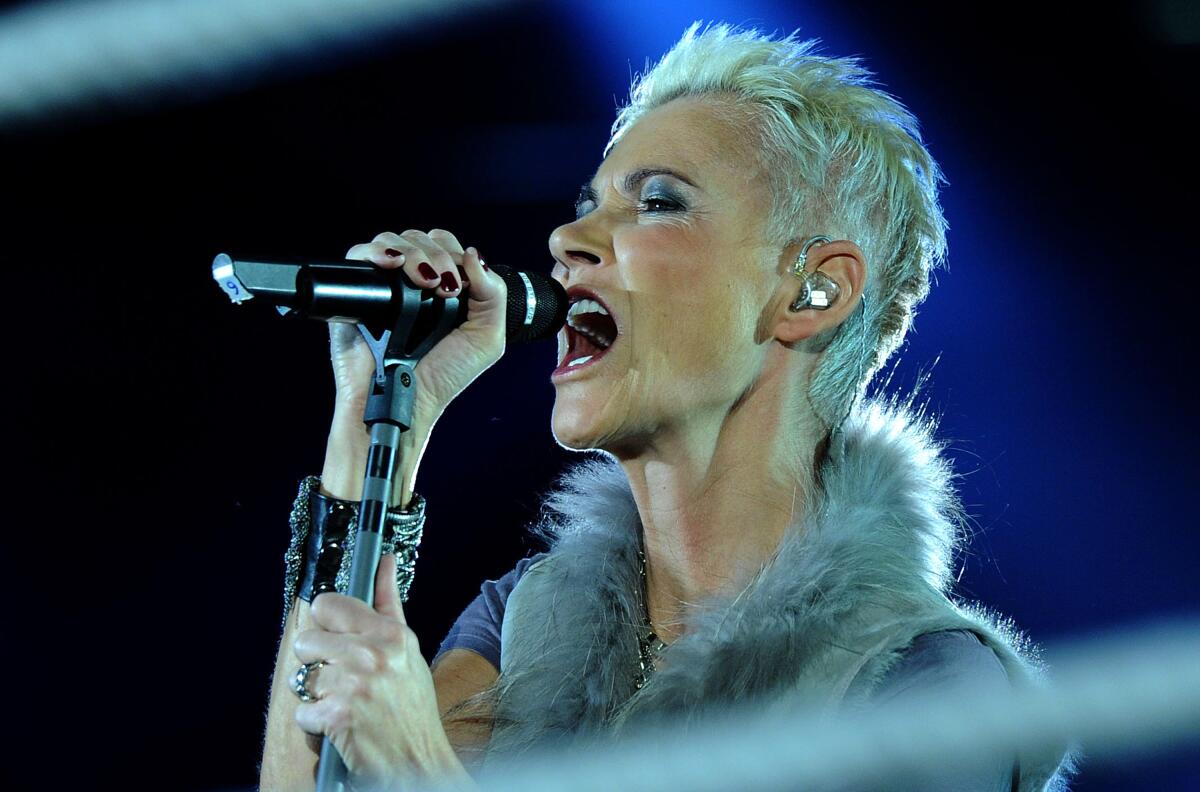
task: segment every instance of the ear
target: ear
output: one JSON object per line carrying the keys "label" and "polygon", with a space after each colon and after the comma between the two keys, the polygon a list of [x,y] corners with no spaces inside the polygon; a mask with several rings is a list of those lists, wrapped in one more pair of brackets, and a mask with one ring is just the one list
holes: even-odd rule
{"label": "ear", "polygon": [[822,310],[806,308],[794,312],[789,309],[802,292],[802,281],[792,273],[792,269],[803,247],[802,243],[790,245],[781,254],[782,279],[775,308],[774,337],[786,344],[797,342],[838,326],[858,307],[866,280],[867,267],[864,254],[855,242],[847,240],[836,240],[832,242],[812,245],[808,252],[804,270],[810,273],[819,271],[836,283],[839,288],[838,297],[829,308]]}

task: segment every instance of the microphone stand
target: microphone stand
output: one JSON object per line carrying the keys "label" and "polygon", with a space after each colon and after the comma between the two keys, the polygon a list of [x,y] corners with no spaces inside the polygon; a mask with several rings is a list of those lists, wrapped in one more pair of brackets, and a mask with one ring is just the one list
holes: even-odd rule
{"label": "microphone stand", "polygon": [[[370,346],[376,365],[371,391],[364,413],[364,423],[370,428],[370,441],[360,506],[357,537],[352,557],[348,594],[373,606],[375,582],[396,475],[402,464],[401,437],[411,426],[416,389],[415,368],[420,359],[439,341],[454,330],[460,307],[458,297],[424,300],[422,293],[415,289],[396,290],[402,301],[395,326],[384,330],[377,339],[366,325],[359,323],[358,328]],[[347,771],[344,761],[329,738],[324,737],[322,744],[316,782],[316,792],[345,792]]]}

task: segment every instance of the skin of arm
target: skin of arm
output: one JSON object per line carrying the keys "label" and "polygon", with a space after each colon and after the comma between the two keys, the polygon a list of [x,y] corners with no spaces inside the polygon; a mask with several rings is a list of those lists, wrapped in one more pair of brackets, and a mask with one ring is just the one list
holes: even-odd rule
{"label": "skin of arm", "polygon": [[488,659],[469,649],[455,648],[447,651],[436,660],[432,668],[432,674],[437,695],[438,709],[443,718],[443,725],[450,743],[459,759],[468,768],[477,767],[481,762],[483,752],[490,740],[491,728],[487,721],[487,713],[479,713],[483,718],[458,719],[449,710],[480,692],[492,686],[499,676],[499,672]]}

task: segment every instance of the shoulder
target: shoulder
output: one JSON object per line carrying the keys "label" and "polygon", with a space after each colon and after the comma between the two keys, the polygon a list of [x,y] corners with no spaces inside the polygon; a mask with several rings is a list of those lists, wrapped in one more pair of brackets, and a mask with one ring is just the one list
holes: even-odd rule
{"label": "shoulder", "polygon": [[481,597],[488,602],[498,624],[502,618],[509,598],[519,582],[528,572],[532,568],[538,566],[547,555],[545,552],[519,559],[514,568],[496,580],[486,580],[481,587]]}
{"label": "shoulder", "polygon": [[497,583],[506,589],[505,594],[511,593],[512,590],[520,580],[528,573],[530,569],[539,566],[549,555],[549,553],[544,552],[521,558],[512,570],[504,575]]}
{"label": "shoulder", "polygon": [[470,649],[485,658],[496,668],[500,667],[502,628],[510,596],[523,575],[547,554],[542,553],[519,560],[513,569],[497,579],[489,579],[484,581],[477,596],[462,612],[440,645],[434,657],[434,663],[444,654],[454,648]]}
{"label": "shoulder", "polygon": [[482,587],[486,590],[501,590],[506,595],[524,575],[528,572],[530,568],[538,566],[549,553],[542,552],[519,559],[513,568],[498,578],[485,580]]}
{"label": "shoulder", "polygon": [[1003,690],[1010,687],[1008,675],[997,654],[972,631],[964,629],[955,629],[927,633],[919,636],[900,652],[900,657],[885,675],[870,698],[877,702],[883,702],[913,692],[943,690],[947,692],[962,688]]}
{"label": "shoulder", "polygon": [[532,567],[539,565],[551,556],[549,552],[540,552],[533,555],[521,559],[517,564],[513,571],[514,576],[519,578]]}

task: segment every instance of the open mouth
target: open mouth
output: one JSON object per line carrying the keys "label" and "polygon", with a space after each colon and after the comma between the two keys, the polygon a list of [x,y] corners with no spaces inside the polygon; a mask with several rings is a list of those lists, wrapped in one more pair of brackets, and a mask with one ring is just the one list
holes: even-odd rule
{"label": "open mouth", "polygon": [[596,362],[605,355],[615,342],[618,335],[616,323],[606,308],[596,300],[582,295],[575,295],[568,313],[566,326],[567,342],[567,351],[554,376],[579,369]]}

